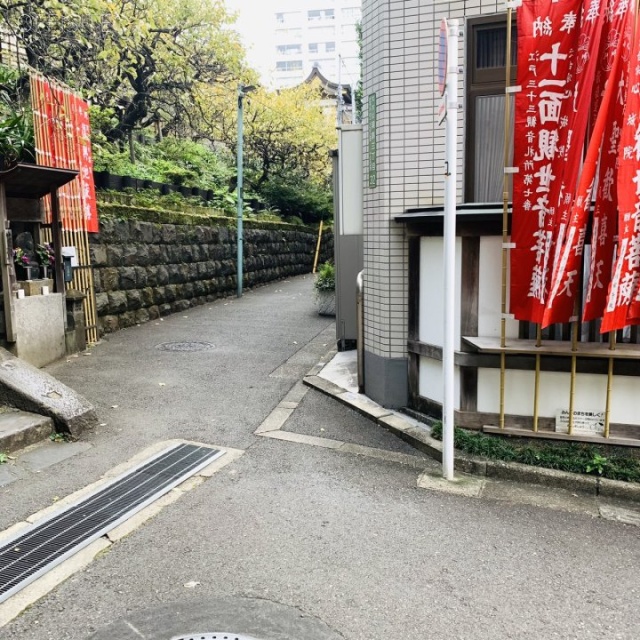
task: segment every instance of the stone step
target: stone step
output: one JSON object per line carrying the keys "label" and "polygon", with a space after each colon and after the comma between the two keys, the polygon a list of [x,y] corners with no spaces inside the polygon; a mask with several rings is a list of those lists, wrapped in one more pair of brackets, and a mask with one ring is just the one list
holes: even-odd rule
{"label": "stone step", "polygon": [[50,436],[54,431],[54,424],[52,418],[7,407],[0,407],[0,453],[10,453],[40,441]]}

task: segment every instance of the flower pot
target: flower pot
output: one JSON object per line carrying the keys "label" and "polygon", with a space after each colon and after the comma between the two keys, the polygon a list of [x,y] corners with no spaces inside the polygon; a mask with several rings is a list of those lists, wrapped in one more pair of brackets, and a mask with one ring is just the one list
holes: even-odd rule
{"label": "flower pot", "polygon": [[321,290],[315,289],[315,301],[318,314],[324,316],[335,316],[336,312],[335,305],[335,290]]}

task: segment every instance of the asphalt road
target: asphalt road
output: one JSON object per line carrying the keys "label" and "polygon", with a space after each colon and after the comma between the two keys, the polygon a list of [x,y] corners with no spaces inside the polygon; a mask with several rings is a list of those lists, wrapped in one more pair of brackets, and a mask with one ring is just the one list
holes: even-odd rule
{"label": "asphalt road", "polygon": [[[0,528],[4,528],[91,481],[151,443],[176,437],[246,450],[243,456],[170,506],[0,630],[2,640],[62,640],[150,638],[167,640],[179,632],[249,631],[260,640],[352,640],[544,638],[640,638],[640,529],[582,515],[488,500],[468,499],[415,488],[419,468],[333,450],[254,436],[255,430],[299,379],[332,345],[331,322],[314,314],[310,279],[297,278],[247,293],[242,300],[226,300],[112,335],[86,355],[49,367],[50,372],[88,397],[97,407],[103,426],[83,438],[87,445],[75,455],[0,489]],[[287,422],[287,431],[332,438],[404,453],[419,454],[352,411],[311,389]],[[174,352],[157,348],[162,343],[197,341],[212,343],[208,351]],[[236,629],[202,628],[206,624],[234,624]]]}

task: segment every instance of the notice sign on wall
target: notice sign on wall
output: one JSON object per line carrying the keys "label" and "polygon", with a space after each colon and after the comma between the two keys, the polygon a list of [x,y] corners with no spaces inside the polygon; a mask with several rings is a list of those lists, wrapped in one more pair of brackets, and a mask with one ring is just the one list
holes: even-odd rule
{"label": "notice sign on wall", "polygon": [[[605,416],[605,412],[597,412],[581,411],[573,410],[573,434],[594,435],[604,435]],[[568,433],[569,423],[569,410],[559,410],[556,415],[556,426],[555,431],[558,433]]]}
{"label": "notice sign on wall", "polygon": [[368,97],[368,183],[370,188],[375,188],[377,185],[377,95],[374,93]]}

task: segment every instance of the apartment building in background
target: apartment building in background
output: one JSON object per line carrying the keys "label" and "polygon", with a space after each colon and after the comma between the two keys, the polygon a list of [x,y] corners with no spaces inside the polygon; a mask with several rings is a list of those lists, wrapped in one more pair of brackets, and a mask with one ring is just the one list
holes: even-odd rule
{"label": "apartment building in background", "polygon": [[360,74],[356,25],[361,19],[361,0],[281,0],[275,15],[275,34],[276,62],[273,78],[273,85],[277,88],[291,87],[302,83],[316,67],[325,78],[335,83],[341,83],[355,86]]}

